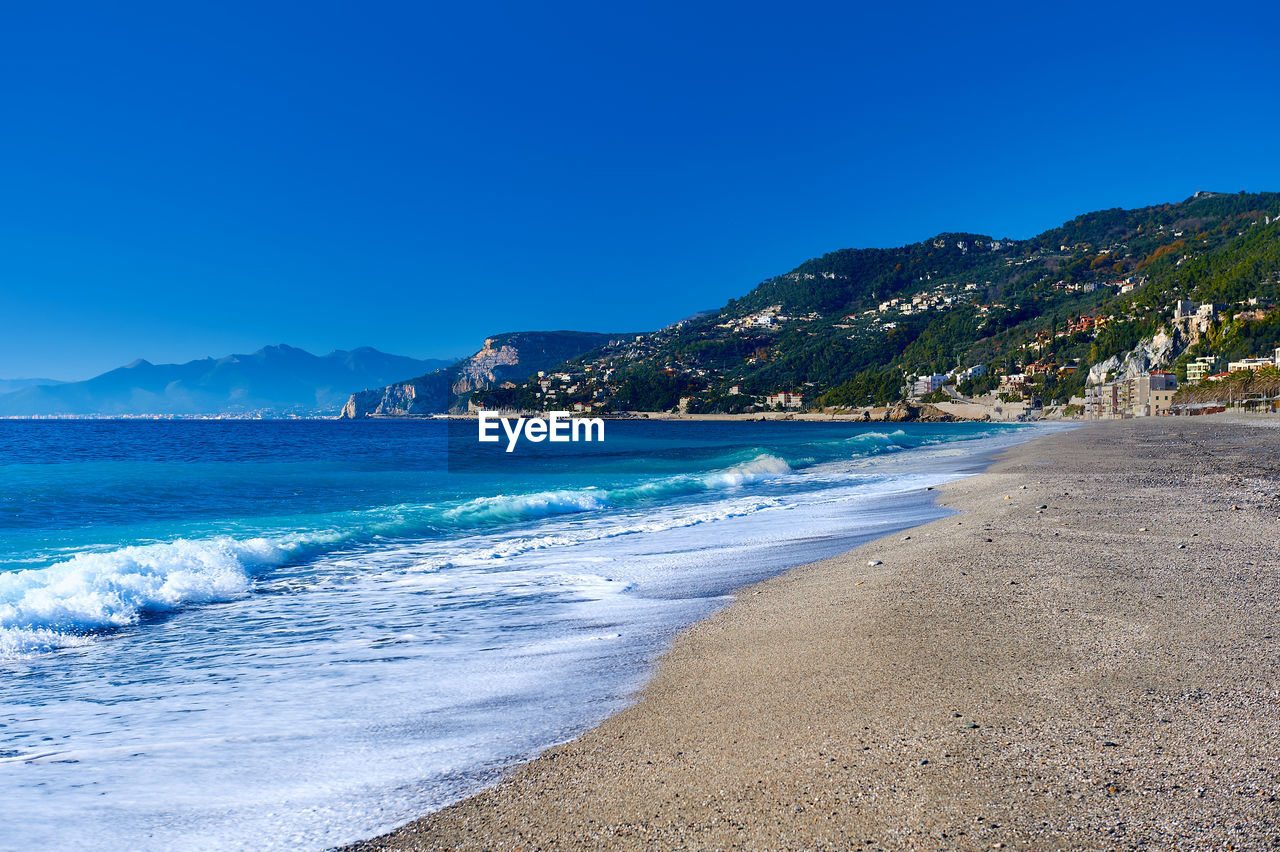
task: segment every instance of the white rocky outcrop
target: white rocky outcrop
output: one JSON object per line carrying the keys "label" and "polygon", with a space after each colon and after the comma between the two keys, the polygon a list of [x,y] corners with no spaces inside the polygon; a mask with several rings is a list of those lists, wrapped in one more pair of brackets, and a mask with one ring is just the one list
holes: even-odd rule
{"label": "white rocky outcrop", "polygon": [[1122,355],[1117,355],[1096,364],[1090,368],[1087,380],[1087,385],[1095,385],[1108,381],[1108,375],[1112,375],[1112,380],[1120,380],[1156,369],[1167,367],[1183,349],[1180,343],[1181,335],[1176,332],[1172,334],[1162,329],[1152,337],[1142,340],[1134,349]]}

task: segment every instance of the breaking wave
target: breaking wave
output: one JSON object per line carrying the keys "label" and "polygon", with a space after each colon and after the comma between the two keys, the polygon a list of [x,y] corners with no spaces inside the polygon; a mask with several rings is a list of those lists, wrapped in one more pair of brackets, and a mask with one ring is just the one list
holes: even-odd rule
{"label": "breaking wave", "polygon": [[[534,521],[556,515],[591,512],[685,494],[729,490],[791,474],[791,467],[779,457],[763,454],[750,461],[709,473],[673,476],[634,487],[616,489],[588,488],[481,497],[450,507],[431,505],[378,510],[377,517],[347,516],[347,530],[276,539],[263,537],[240,540],[227,537],[132,546],[105,552],[86,552],[45,568],[0,573],[0,659],[83,644],[91,635],[135,624],[148,615],[174,611],[186,607],[228,601],[249,594],[254,574],[293,559],[377,535],[411,536],[464,531]],[[744,510],[724,508],[693,517],[660,519],[623,526],[607,536],[661,529],[733,516]],[[517,538],[485,555],[496,556],[553,545],[557,536]]]}
{"label": "breaking wave", "polygon": [[256,569],[282,563],[290,554],[291,547],[263,539],[237,541],[227,537],[206,541],[180,540],[168,543],[128,547],[104,553],[84,553],[46,568],[0,573],[0,658],[85,643],[88,634],[135,624],[147,614],[171,611],[192,605],[232,600],[249,592],[250,574]]}
{"label": "breaking wave", "polygon": [[443,512],[443,518],[454,525],[470,528],[493,522],[513,522],[537,519],[555,515],[589,512],[634,504],[646,500],[737,488],[793,474],[793,470],[784,459],[767,454],[762,454],[750,461],[717,471],[700,474],[682,474],[635,486],[615,489],[593,488],[556,490],[520,495],[501,495],[477,498]]}

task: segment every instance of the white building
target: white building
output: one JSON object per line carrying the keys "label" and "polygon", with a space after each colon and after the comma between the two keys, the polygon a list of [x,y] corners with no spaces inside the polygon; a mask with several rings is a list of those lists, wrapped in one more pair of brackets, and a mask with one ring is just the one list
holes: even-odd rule
{"label": "white building", "polygon": [[945,382],[947,378],[947,374],[933,374],[931,375],[918,377],[913,386],[913,394],[916,396],[924,396],[938,390]]}
{"label": "white building", "polygon": [[1026,374],[1009,374],[1001,376],[998,391],[1002,393],[1020,392],[1026,384],[1027,378]]}
{"label": "white building", "polygon": [[800,409],[803,405],[803,395],[789,392],[781,392],[776,394],[771,394],[766,396],[766,404],[770,406],[777,406],[789,409]]}
{"label": "white building", "polygon": [[1228,372],[1232,373],[1244,370],[1255,370],[1270,366],[1274,363],[1272,359],[1264,358],[1247,358],[1242,360],[1228,363]]}
{"label": "white building", "polygon": [[1215,356],[1202,356],[1187,364],[1187,384],[1196,384],[1219,371],[1220,359]]}

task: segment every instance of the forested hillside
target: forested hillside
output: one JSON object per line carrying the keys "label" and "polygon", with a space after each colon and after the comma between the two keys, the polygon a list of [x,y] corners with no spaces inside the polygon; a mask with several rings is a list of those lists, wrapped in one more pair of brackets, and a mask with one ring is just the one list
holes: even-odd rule
{"label": "forested hillside", "polygon": [[[964,379],[972,391],[1033,365],[1037,390],[1045,402],[1064,401],[1081,392],[1089,367],[1127,350],[1170,320],[1177,299],[1219,304],[1228,323],[1241,302],[1280,299],[1280,194],[1199,194],[1185,201],[1133,210],[1114,209],[1085,214],[1033,238],[1021,240],[968,233],[949,233],[896,249],[842,249],[802,263],[793,270],[765,281],[717,311],[565,363],[553,377],[538,377],[517,387],[486,391],[476,398],[484,404],[533,409],[574,405],[586,409],[664,410],[682,403],[690,411],[740,411],[769,406],[766,396],[786,392],[803,395],[803,407],[881,404],[900,399],[909,377],[979,367]],[[1271,339],[1269,326],[1254,333],[1236,330],[1242,348],[1259,347]]]}

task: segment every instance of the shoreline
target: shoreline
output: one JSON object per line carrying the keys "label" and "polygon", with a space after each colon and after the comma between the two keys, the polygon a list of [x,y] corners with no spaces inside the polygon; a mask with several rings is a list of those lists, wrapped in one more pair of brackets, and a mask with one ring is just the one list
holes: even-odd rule
{"label": "shoreline", "polygon": [[[632,849],[658,843],[670,848],[988,847],[997,843],[1034,848],[1131,847],[1144,837],[1165,843],[1260,842],[1280,820],[1280,767],[1261,756],[1280,752],[1280,682],[1266,662],[1280,630],[1270,602],[1280,598],[1280,575],[1274,562],[1280,462],[1268,432],[1227,421],[1173,418],[1099,424],[1038,437],[1003,452],[984,472],[938,488],[938,506],[961,512],[738,590],[733,604],[679,634],[634,703],[580,736],[516,768],[494,787],[348,850],[470,848]],[[1150,463],[1155,446],[1188,470]]]}
{"label": "shoreline", "polygon": [[[1028,417],[1026,407],[1020,403],[1003,404],[977,399],[954,400],[938,403],[903,401],[892,405],[812,410],[808,409],[764,411],[745,413],[691,413],[679,411],[629,411],[622,413],[575,411],[567,412],[575,417],[596,418],[605,420],[711,422],[836,422],[869,423],[932,422],[983,422],[1006,423],[1049,422],[1084,422],[1078,417],[1063,417],[1058,409],[1052,408],[1040,416]],[[333,418],[378,421],[413,420],[476,420],[476,411],[429,414],[372,414],[357,418]],[[543,415],[545,411],[500,411],[496,414],[515,417],[533,417]]]}

